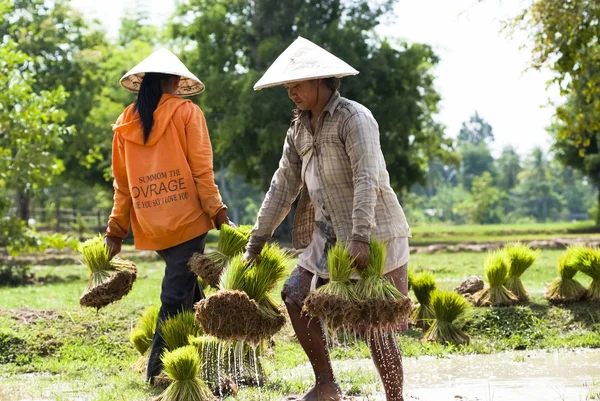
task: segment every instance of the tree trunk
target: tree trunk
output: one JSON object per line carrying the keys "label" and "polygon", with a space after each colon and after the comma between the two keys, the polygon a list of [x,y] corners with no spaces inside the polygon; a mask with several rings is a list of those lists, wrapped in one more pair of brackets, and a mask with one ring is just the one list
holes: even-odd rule
{"label": "tree trunk", "polygon": [[27,224],[30,218],[31,197],[27,195],[21,191],[17,191],[17,201],[18,217]]}

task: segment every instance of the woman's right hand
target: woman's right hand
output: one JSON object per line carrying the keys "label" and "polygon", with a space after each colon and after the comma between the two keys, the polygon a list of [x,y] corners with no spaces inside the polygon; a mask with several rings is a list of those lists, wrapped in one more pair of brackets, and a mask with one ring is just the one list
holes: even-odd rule
{"label": "woman's right hand", "polygon": [[104,241],[109,250],[109,259],[111,259],[115,256],[121,252],[122,246],[122,239],[117,237],[106,236]]}

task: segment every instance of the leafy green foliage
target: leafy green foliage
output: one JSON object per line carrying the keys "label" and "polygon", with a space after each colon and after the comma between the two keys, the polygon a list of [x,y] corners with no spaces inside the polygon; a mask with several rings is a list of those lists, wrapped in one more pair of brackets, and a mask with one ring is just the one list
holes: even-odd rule
{"label": "leafy green foliage", "polygon": [[424,168],[430,155],[446,161],[449,157],[452,143],[443,136],[443,130],[432,117],[437,111],[439,96],[433,87],[432,69],[439,60],[429,46],[418,44],[411,45],[378,39],[368,34],[392,8],[394,0],[341,2],[335,0],[321,1],[318,6],[299,0],[280,2],[265,0],[250,2],[231,0],[216,2],[193,0],[180,4],[171,31],[172,37],[193,47],[183,55],[187,63],[195,70],[204,72],[203,80],[209,89],[199,100],[206,113],[213,134],[217,159],[264,189],[268,187],[273,173],[277,167],[284,135],[289,125],[293,104],[286,101],[285,91],[281,88],[253,92],[252,86],[281,52],[299,35],[323,46],[361,71],[360,77],[344,79],[342,94],[365,105],[372,110],[380,128],[382,147],[396,190],[409,188],[416,182],[424,180]]}

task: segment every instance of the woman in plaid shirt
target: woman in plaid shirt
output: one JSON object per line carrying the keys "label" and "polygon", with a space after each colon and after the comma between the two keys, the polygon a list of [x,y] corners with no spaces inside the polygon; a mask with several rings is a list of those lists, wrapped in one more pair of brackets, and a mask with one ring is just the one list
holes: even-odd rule
{"label": "woman in plaid shirt", "polygon": [[[313,367],[317,383],[300,400],[341,400],[341,391],[335,380],[322,325],[302,313],[302,306],[309,292],[324,284],[328,279],[327,250],[338,241],[347,241],[350,253],[356,258],[356,268],[365,268],[369,258],[369,243],[371,236],[387,243],[385,269],[386,277],[396,285],[401,292],[408,294],[407,265],[409,253],[408,240],[410,232],[404,213],[392,188],[380,146],[378,126],[370,111],[359,103],[341,97],[338,91],[340,77],[359,73],[341,60],[306,39],[298,38],[272,65],[255,86],[255,90],[280,85],[287,87],[289,98],[298,106],[286,136],[282,158],[262,205],[245,254],[246,261],[255,260],[265,244],[289,212],[294,201],[300,196],[295,218],[293,231],[294,247],[305,250],[300,256],[296,267],[284,285],[282,296],[289,313],[294,330]],[[380,338],[367,340],[375,366],[380,375],[388,401],[402,400],[403,375],[401,354],[392,332]]]}

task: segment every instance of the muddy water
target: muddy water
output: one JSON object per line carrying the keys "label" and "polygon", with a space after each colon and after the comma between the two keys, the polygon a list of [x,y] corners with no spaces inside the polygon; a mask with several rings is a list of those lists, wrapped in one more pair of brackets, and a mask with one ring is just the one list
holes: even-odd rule
{"label": "muddy water", "polygon": [[[406,401],[586,401],[594,378],[600,387],[600,350],[582,350],[577,352],[565,351],[547,353],[543,352],[518,352],[489,355],[457,356],[445,359],[431,357],[413,358],[406,358],[404,362]],[[9,401],[23,400],[32,401],[53,400],[57,394],[71,401],[87,401],[92,397],[81,393],[80,389],[85,388],[84,383],[62,384],[59,376],[33,374],[20,376],[18,382],[14,382],[14,376],[8,383],[0,378],[0,401]],[[376,378],[373,365],[370,360],[353,360],[349,361],[334,361],[335,372],[369,371]],[[305,381],[307,386],[312,382],[311,369],[307,364],[284,373],[278,373],[287,378]],[[371,401],[384,401],[385,397],[380,394],[375,394],[363,399]]]}
{"label": "muddy water", "polygon": [[[435,401],[586,401],[594,379],[600,386],[600,350],[583,350],[578,352],[564,351],[548,353],[542,352],[519,352],[488,355],[460,356],[442,359],[432,357],[406,358],[404,362],[406,400]],[[334,368],[337,372],[369,369],[373,369],[372,361],[368,360],[334,362]],[[293,372],[288,372],[291,376],[311,378],[309,367],[303,367]],[[364,399],[382,401],[386,399],[381,395],[375,395]]]}

